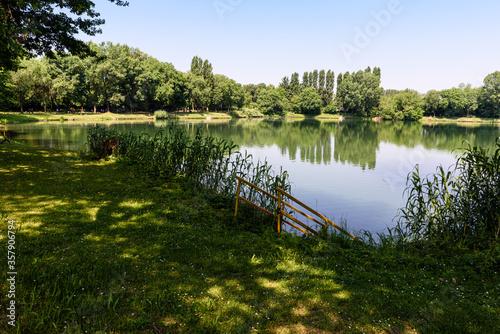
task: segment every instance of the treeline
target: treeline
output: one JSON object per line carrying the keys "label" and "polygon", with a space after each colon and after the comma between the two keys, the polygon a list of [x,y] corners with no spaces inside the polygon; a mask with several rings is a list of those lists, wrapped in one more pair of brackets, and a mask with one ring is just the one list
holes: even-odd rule
{"label": "treeline", "polygon": [[409,89],[402,91],[390,90],[386,90],[381,97],[377,107],[373,109],[371,115],[381,117],[382,119],[399,120],[418,120],[424,116],[455,117],[465,117],[474,116],[490,118],[496,118],[500,117],[500,71],[488,75],[484,80],[484,85],[473,89],[470,84],[460,84],[458,88],[456,87],[439,91],[431,90],[422,95],[415,91]]}
{"label": "treeline", "polygon": [[485,78],[483,86],[476,88],[462,84],[458,87],[440,91],[432,90],[424,94],[408,89],[403,91],[385,90],[381,87],[381,70],[377,67],[350,73],[339,74],[335,83],[335,73],[331,70],[315,70],[303,73],[302,77],[296,72],[283,78],[277,88],[263,83],[243,85],[221,74],[215,74],[211,63],[196,56],[192,59],[191,68],[187,73],[176,70],[172,64],[160,61],[131,46],[109,43],[98,44],[88,43],[93,55],[85,57],[59,53],[54,56],[23,60],[18,70],[7,74],[9,103],[3,103],[1,107],[5,109],[19,108],[22,112],[28,109],[59,111],[71,110],[127,112],[164,110],[171,111],[183,110],[194,111],[230,111],[243,108],[260,111],[264,115],[299,113],[316,115],[322,113],[342,113],[365,117],[377,117],[390,120],[416,120],[426,116],[460,117],[465,116],[500,117],[500,72],[492,73]]}
{"label": "treeline", "polygon": [[58,54],[50,58],[46,57],[24,60],[21,64],[20,69],[10,74],[11,92],[13,102],[22,112],[28,108],[41,108],[45,110],[67,110],[74,109],[97,111],[121,111],[128,112],[164,109],[173,111],[187,108],[194,109],[209,108],[215,110],[229,110],[242,107],[245,95],[242,85],[222,75],[213,74],[211,63],[194,57],[191,71],[184,73],[176,70],[172,64],[159,61],[135,48],[124,45],[108,43],[96,44],[88,43],[94,55],[83,58],[69,54]]}

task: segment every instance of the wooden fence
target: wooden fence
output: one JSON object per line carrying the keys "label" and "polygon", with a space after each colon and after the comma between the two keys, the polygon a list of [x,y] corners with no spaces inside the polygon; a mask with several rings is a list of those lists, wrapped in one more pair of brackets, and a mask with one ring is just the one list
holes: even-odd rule
{"label": "wooden fence", "polygon": [[[235,177],[238,181],[235,209],[235,217],[237,216],[238,208],[238,204],[240,200],[271,216],[277,217],[277,229],[278,233],[281,233],[283,223],[284,223],[308,235],[315,235],[319,232],[309,225],[301,221],[292,215],[294,212],[299,214],[306,218],[312,222],[319,226],[322,231],[326,230],[329,224],[354,240],[361,242],[361,240],[345,230],[321,214],[311,208],[277,186],[278,196],[273,195],[238,176]],[[276,214],[264,208],[239,195],[242,183],[249,186],[254,189],[261,192],[276,202],[277,206]],[[297,205],[303,208],[302,209],[296,208]]]}

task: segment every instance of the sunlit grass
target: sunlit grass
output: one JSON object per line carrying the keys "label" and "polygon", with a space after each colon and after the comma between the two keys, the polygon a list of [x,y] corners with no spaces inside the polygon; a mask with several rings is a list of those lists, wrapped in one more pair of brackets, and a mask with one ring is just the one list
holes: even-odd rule
{"label": "sunlit grass", "polygon": [[[16,236],[17,302],[17,329],[22,333],[249,333],[491,333],[500,332],[500,282],[498,276],[498,251],[475,252],[435,255],[433,251],[425,248],[408,252],[389,247],[379,250],[350,243],[337,243],[328,240],[276,235],[272,230],[256,234],[234,225],[232,204],[212,206],[213,198],[193,189],[184,178],[175,178],[163,184],[152,183],[116,161],[83,162],[74,154],[17,145],[0,145],[2,168],[0,172],[1,208],[7,215],[0,226],[0,239],[5,242],[7,220],[13,219],[19,229]],[[5,269],[1,275],[0,307],[5,310],[7,305]],[[0,331],[16,332],[2,320]],[[17,164],[27,167],[16,170]]]}

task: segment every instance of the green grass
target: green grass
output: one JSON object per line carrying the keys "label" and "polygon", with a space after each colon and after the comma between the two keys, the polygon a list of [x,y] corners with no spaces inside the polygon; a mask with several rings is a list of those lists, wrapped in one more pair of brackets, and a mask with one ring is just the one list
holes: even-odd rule
{"label": "green grass", "polygon": [[425,116],[419,121],[426,123],[455,123],[463,125],[473,124],[494,123],[500,123],[500,119],[496,118],[483,118],[474,116],[466,117],[456,117],[452,118],[440,117],[433,117]]}
{"label": "green grass", "polygon": [[168,113],[180,120],[202,120],[210,118],[211,119],[231,119],[231,116],[223,112],[174,112],[172,113]]}
{"label": "green grass", "polygon": [[0,112],[0,119],[6,119],[8,123],[19,122],[42,121],[84,121],[97,120],[101,121],[124,120],[151,119],[155,118],[146,113],[130,114],[101,113],[95,113],[91,112],[84,114],[76,113],[72,114],[62,113],[37,112],[29,114],[22,114],[18,112]]}
{"label": "green grass", "polygon": [[425,245],[407,250],[387,245],[383,247],[363,247],[336,236],[310,239],[284,235],[280,237],[269,231],[252,233],[233,220],[233,203],[223,203],[191,186],[182,176],[161,184],[153,182],[113,160],[84,162],[77,154],[13,144],[0,145],[0,168],[1,210],[7,214],[0,226],[0,239],[6,256],[8,220],[14,220],[16,228],[16,328],[8,326],[6,316],[7,303],[6,258],[1,272],[0,333],[252,333],[500,333],[500,289],[499,268],[500,244],[481,252],[439,250]]}

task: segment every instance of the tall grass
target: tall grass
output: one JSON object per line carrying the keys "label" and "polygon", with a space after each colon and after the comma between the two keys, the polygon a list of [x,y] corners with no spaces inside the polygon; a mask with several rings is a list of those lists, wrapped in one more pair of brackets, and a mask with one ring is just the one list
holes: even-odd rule
{"label": "tall grass", "polygon": [[[186,128],[172,121],[160,129],[154,136],[120,132],[101,126],[91,127],[88,131],[87,142],[88,154],[94,158],[98,157],[104,140],[114,137],[120,138],[119,156],[141,173],[157,179],[167,179],[177,175],[183,175],[195,184],[204,188],[210,192],[228,198],[235,198],[237,185],[236,175],[246,179],[250,182],[275,195],[277,186],[288,192],[291,188],[287,172],[280,170],[278,174],[266,161],[254,161],[251,155],[238,151],[238,146],[228,140],[202,135],[201,130],[197,129],[193,137]],[[273,200],[252,188],[242,187],[240,194],[249,200],[273,212],[277,209]]]}
{"label": "tall grass", "polygon": [[468,145],[463,155],[458,159],[454,170],[445,171],[441,166],[437,168],[437,173],[424,178],[420,178],[418,166],[408,177],[408,198],[405,208],[400,209],[401,215],[398,222],[409,240],[426,240],[437,241],[447,244],[460,244],[466,246],[480,246],[489,240],[500,238],[500,137],[496,142],[496,151],[491,154],[481,147]]}

